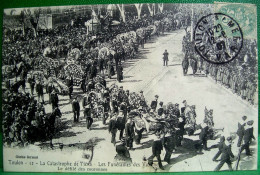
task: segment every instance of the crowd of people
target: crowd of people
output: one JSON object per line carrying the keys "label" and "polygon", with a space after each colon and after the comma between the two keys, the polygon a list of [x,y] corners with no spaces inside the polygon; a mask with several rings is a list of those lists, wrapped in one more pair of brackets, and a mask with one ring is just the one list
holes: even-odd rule
{"label": "crowd of people", "polygon": [[[115,145],[117,154],[115,158],[125,161],[131,161],[130,149],[134,151],[133,143],[141,144],[144,132],[151,134],[154,138],[152,145],[152,154],[148,159],[148,164],[152,166],[154,157],[156,157],[160,168],[164,169],[160,158],[161,150],[166,149],[165,161],[171,164],[171,155],[176,146],[181,146],[184,134],[192,135],[196,130],[201,129],[196,149],[201,152],[203,148],[207,150],[207,140],[214,137],[215,130],[212,110],[205,110],[204,124],[196,124],[196,109],[194,105],[188,105],[185,99],[183,103],[184,107],[180,109],[178,104],[171,103],[164,105],[163,101],[159,101],[159,96],[155,95],[154,100],[148,103],[145,98],[143,92],[131,92],[123,87],[114,85],[107,87],[105,78],[110,78],[116,74],[119,83],[123,78],[123,61],[134,58],[138,51],[139,45],[143,48],[148,39],[153,35],[159,35],[165,31],[175,30],[186,26],[189,22],[181,23],[169,12],[156,14],[153,18],[145,16],[138,20],[129,17],[126,23],[121,22],[119,26],[113,29],[109,27],[100,33],[90,34],[82,28],[71,25],[64,25],[48,31],[39,31],[36,38],[29,32],[25,34],[20,31],[4,30],[3,45],[3,79],[5,83],[3,90],[3,122],[4,144],[11,146],[23,146],[40,140],[44,141],[49,140],[52,148],[52,139],[58,130],[57,123],[62,114],[59,103],[59,97],[65,90],[71,101],[74,123],[80,122],[80,107],[84,107],[84,115],[88,129],[92,129],[92,124],[96,118],[102,120],[104,125],[108,124],[108,131],[111,135],[111,143]],[[250,154],[249,145],[253,137],[247,133],[252,134],[252,129],[248,130],[245,126],[253,126],[251,122],[241,124],[242,132],[240,138],[244,136],[244,142],[241,147],[241,151],[245,149]],[[217,71],[216,76],[217,81],[229,83],[233,74],[226,75],[228,68]],[[239,89],[239,82],[229,85],[238,93],[242,93],[247,98],[247,84]],[[52,107],[52,113],[46,114],[45,109],[47,103],[44,94],[49,94],[48,102]],[[82,93],[76,95],[73,91],[76,84],[81,87]],[[230,146],[222,144],[223,149],[219,149],[224,156],[226,150],[231,150]],[[221,159],[221,163],[230,163],[229,155],[227,159]],[[46,57],[51,58],[51,61],[41,65]],[[213,66],[205,66],[213,77],[211,70]],[[167,66],[168,54],[166,50],[165,56]],[[71,63],[78,66],[69,69]],[[119,131],[119,139],[115,138]],[[204,61],[202,65],[208,64]],[[50,74],[53,69],[54,73]],[[29,86],[30,90],[25,87]]]}

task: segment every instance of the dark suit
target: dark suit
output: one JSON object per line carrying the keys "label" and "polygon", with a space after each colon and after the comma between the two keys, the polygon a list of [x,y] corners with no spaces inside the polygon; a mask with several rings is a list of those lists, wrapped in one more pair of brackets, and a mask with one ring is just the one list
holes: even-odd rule
{"label": "dark suit", "polygon": [[158,161],[159,167],[161,168],[163,167],[162,164],[160,156],[161,152],[163,149],[162,141],[160,140],[156,140],[153,142],[152,149],[152,154],[148,159],[148,164],[151,165],[153,164],[153,160],[155,156],[156,157]]}
{"label": "dark suit", "polygon": [[59,98],[58,97],[57,93],[53,92],[54,93],[51,93],[50,97],[50,101],[52,105],[52,110],[53,110],[57,107],[58,107]]}
{"label": "dark suit", "polygon": [[117,119],[113,118],[109,121],[109,128],[108,126],[109,132],[110,134],[110,131],[112,135],[111,139],[111,143],[115,144],[116,142],[115,138],[116,136],[117,128],[116,124],[116,120]]}
{"label": "dark suit", "polygon": [[170,162],[171,155],[175,147],[175,138],[172,136],[167,136],[169,137],[165,137],[164,140],[164,147],[166,151],[166,153],[164,159],[167,163],[171,163]]}
{"label": "dark suit", "polygon": [[231,163],[232,164],[230,159],[231,157],[234,158],[234,156],[231,150],[231,145],[226,146],[225,144],[222,150],[221,160],[219,164],[216,168],[215,171],[219,171],[224,164],[225,163],[227,163],[229,168],[229,170],[233,170],[232,169]]}
{"label": "dark suit", "polygon": [[256,139],[255,138],[253,134],[253,127],[249,128],[244,131],[244,143],[241,148],[241,153],[245,148],[246,152],[246,155],[251,155],[249,147],[252,140],[252,139]]}
{"label": "dark suit", "polygon": [[214,156],[213,161],[214,161],[220,156],[223,151],[224,147],[226,146],[224,140],[222,143],[221,141],[218,145],[218,151],[216,155]]}
{"label": "dark suit", "polygon": [[130,148],[134,147],[133,146],[134,132],[134,123],[132,122],[128,123],[126,123],[125,128],[126,142],[126,146]]}
{"label": "dark suit", "polygon": [[238,141],[237,146],[240,147],[241,145],[241,143],[243,139],[245,129],[244,128],[244,124],[242,124],[238,123],[238,127],[237,134],[239,138]]}
{"label": "dark suit", "polygon": [[152,108],[154,112],[156,110],[158,101],[157,100],[153,100],[151,103],[151,110]]}
{"label": "dark suit", "polygon": [[74,114],[74,122],[78,122],[79,121],[80,107],[79,102],[76,100],[75,99],[72,103],[72,110]]}
{"label": "dark suit", "polygon": [[207,149],[207,138],[209,130],[209,128],[207,125],[204,129],[203,127],[202,130],[199,136],[200,142],[202,145],[203,143],[203,148],[206,149]]}

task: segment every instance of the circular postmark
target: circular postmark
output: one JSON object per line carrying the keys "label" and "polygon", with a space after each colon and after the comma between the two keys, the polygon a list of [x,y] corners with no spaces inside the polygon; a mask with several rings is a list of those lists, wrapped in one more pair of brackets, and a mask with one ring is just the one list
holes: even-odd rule
{"label": "circular postmark", "polygon": [[215,14],[210,14],[201,18],[196,25],[195,28],[193,37],[195,45],[195,49],[198,54],[204,59],[209,62],[215,64],[222,64],[227,63],[231,61],[236,58],[240,51],[243,45],[243,34],[241,29],[238,23],[231,17],[225,14],[221,13],[213,13]]}

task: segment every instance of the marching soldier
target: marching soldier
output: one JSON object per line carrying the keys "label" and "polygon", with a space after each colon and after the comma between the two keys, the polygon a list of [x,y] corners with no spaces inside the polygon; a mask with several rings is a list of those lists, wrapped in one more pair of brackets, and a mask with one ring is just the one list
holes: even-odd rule
{"label": "marching soldier", "polygon": [[227,163],[228,166],[230,171],[234,170],[232,168],[231,157],[234,158],[234,156],[231,149],[232,139],[233,138],[229,137],[227,138],[228,144],[223,146],[221,158],[219,165],[215,168],[215,171],[219,171],[224,164]]}
{"label": "marching soldier", "polygon": [[223,148],[226,146],[225,143],[225,138],[223,135],[220,139],[220,141],[218,145],[218,150],[217,154],[213,157],[213,161],[217,161],[217,159],[221,154],[223,152]]}
{"label": "marching soldier", "polygon": [[241,153],[245,148],[246,152],[246,155],[251,156],[250,150],[249,147],[252,141],[253,138],[255,141],[255,138],[253,134],[253,128],[252,126],[254,122],[255,121],[251,120],[249,122],[248,120],[246,127],[245,125],[244,138],[244,143],[241,148]]}

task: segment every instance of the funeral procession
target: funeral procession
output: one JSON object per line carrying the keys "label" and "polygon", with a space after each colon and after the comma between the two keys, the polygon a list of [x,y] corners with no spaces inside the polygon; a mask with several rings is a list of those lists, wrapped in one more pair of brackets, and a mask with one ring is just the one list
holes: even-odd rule
{"label": "funeral procession", "polygon": [[[7,171],[45,171],[78,172],[82,171],[133,172],[164,172],[253,170],[257,168],[258,118],[258,66],[256,29],[248,28],[257,24],[253,9],[247,17],[248,6],[236,6],[220,5],[215,8],[214,4],[181,4],[145,3],[143,4],[115,4],[38,7],[5,9],[3,17],[2,56],[2,119],[4,166]],[[34,166],[27,165],[22,156],[34,156],[38,160],[33,160]],[[212,39],[207,35],[219,35],[217,30],[222,30],[220,39]],[[213,18],[219,24],[211,28]],[[236,34],[236,40],[231,40],[231,34]],[[22,166],[19,161],[25,162]]]}

